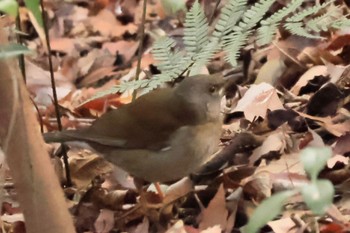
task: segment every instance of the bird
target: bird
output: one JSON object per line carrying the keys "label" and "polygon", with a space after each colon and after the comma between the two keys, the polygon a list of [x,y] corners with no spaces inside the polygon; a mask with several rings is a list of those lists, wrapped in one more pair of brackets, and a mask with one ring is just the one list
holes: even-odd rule
{"label": "bird", "polygon": [[141,96],[132,102],[104,114],[90,126],[86,128],[45,133],[43,137],[47,143],[58,142],[71,142],[78,141],[87,143],[90,147],[107,160],[121,168],[134,177],[145,181],[163,183],[177,180],[187,176],[194,172],[207,162],[218,149],[222,130],[223,117],[220,108],[224,92],[224,80],[221,74],[214,74],[210,75],[197,75],[186,77],[175,87],[160,88]]}

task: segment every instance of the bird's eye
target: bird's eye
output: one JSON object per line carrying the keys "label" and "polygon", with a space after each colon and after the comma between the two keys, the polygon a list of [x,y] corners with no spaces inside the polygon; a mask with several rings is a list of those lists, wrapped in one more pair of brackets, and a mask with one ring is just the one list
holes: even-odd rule
{"label": "bird's eye", "polygon": [[209,92],[211,93],[215,93],[217,89],[217,87],[213,85],[209,87]]}

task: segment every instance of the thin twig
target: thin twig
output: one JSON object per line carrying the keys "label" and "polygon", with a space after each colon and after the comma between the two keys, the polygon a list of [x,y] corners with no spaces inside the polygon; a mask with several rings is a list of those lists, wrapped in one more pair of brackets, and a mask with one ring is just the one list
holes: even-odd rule
{"label": "thin twig", "polygon": [[[18,60],[19,58],[19,64],[22,74],[25,84],[26,82],[26,77],[25,64],[24,55],[22,54],[20,54]],[[16,27],[18,31],[22,31],[20,18],[20,14],[18,10],[18,14],[16,18]],[[17,41],[18,43],[22,45],[23,43],[22,36],[18,32],[16,33]]]}
{"label": "thin twig", "polygon": [[217,0],[216,3],[216,4],[209,19],[209,25],[211,25],[213,23],[216,10],[217,10],[219,5],[220,5],[221,0]]}
{"label": "thin twig", "polygon": [[[50,71],[51,84],[53,93],[54,105],[56,114],[57,122],[58,127],[59,131],[62,131],[62,126],[59,109],[57,94],[56,89],[54,76],[53,67],[51,56],[51,49],[49,36],[47,23],[46,20],[46,16],[44,8],[43,0],[40,0],[40,3],[42,11],[41,10],[42,15],[44,32],[45,32],[46,43],[48,51],[48,59],[49,63]],[[73,185],[72,184],[70,173],[68,160],[67,151],[64,146],[62,146],[63,158],[64,163],[65,167],[66,176],[67,184],[65,184],[69,187]]]}
{"label": "thin twig", "polygon": [[[147,0],[144,0],[143,3],[143,8],[142,19],[140,27],[140,33],[139,42],[140,40],[138,51],[138,60],[137,65],[135,81],[139,80],[139,76],[141,72],[141,63],[143,48],[143,44],[145,33],[145,22],[146,14]],[[137,91],[138,90],[135,90],[133,91],[132,100],[134,100],[136,99]]]}

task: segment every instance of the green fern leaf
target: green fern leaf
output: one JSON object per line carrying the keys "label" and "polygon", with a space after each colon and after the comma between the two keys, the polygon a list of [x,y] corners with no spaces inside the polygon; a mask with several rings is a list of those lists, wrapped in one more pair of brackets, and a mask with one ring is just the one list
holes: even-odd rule
{"label": "green fern leaf", "polygon": [[296,35],[312,39],[323,39],[323,37],[316,35],[311,34],[304,26],[302,22],[289,22],[284,24],[284,28],[291,32],[294,35]]}
{"label": "green fern leaf", "polygon": [[261,21],[261,25],[262,23],[263,25],[276,23],[280,21],[285,17],[291,13],[297,10],[304,1],[305,0],[293,0],[287,5],[281,9],[265,20]]}
{"label": "green fern leaf", "polygon": [[343,17],[333,22],[332,27],[332,28],[337,29],[345,28],[346,27],[350,27],[350,19],[345,18],[347,17]]}
{"label": "green fern leaf", "polygon": [[276,0],[261,0],[255,4],[249,9],[245,12],[242,18],[242,21],[245,23],[240,22],[239,25],[244,31],[248,30],[256,26],[256,25],[262,18],[264,16],[271,6],[275,1]]}
{"label": "green fern leaf", "polygon": [[208,34],[209,28],[207,20],[205,15],[198,1],[195,1],[191,9],[187,12],[185,21],[184,38],[184,42],[185,48],[187,52],[187,56],[191,57],[202,49],[202,46],[207,44],[209,41]]}
{"label": "green fern leaf", "polygon": [[231,32],[232,28],[232,26],[237,24],[237,23],[241,18],[247,7],[247,0],[229,0],[226,4],[221,11],[220,17],[215,26],[215,29],[213,33],[213,37],[218,39],[220,41],[224,34],[227,34]]}
{"label": "green fern leaf", "polygon": [[319,16],[309,20],[306,23],[306,28],[307,28],[313,31],[318,32],[323,31],[327,31],[331,28],[332,28],[333,23],[340,17],[342,18],[343,14],[342,15],[342,10],[341,8],[337,6],[332,6],[334,7],[331,7],[323,14]]}
{"label": "green fern leaf", "polygon": [[278,29],[279,24],[277,23],[273,23],[275,24],[268,25],[264,25],[260,26],[257,33],[258,33],[257,38],[257,44],[258,46],[262,46],[267,44],[271,42],[275,36]]}
{"label": "green fern leaf", "polygon": [[203,47],[201,51],[197,54],[194,55],[193,60],[194,61],[192,66],[190,68],[190,75],[194,75],[199,73],[201,68],[207,64],[217,51],[218,52],[221,48],[221,47],[218,40],[216,38],[212,38],[210,42],[204,46]]}
{"label": "green fern leaf", "polygon": [[310,7],[301,11],[298,13],[290,17],[285,21],[289,22],[296,22],[301,21],[306,18],[306,17],[310,15],[315,14],[332,3],[334,2],[334,0],[330,0],[322,4],[318,4],[312,7]]}
{"label": "green fern leaf", "polygon": [[223,37],[223,43],[224,49],[227,54],[225,59],[233,66],[237,66],[237,60],[239,53],[240,49],[245,45],[252,31],[252,28],[256,26],[256,25],[262,18],[266,13],[275,1],[276,0],[261,0],[255,4],[243,14],[242,19],[237,26],[233,27],[234,32],[228,35]]}
{"label": "green fern leaf", "polygon": [[246,32],[240,32],[234,33],[230,35],[230,39],[232,42],[233,43],[228,43],[224,48],[225,51],[227,55],[226,54],[225,58],[233,67],[237,66],[237,60],[239,53],[238,53],[241,48],[245,45],[249,35],[251,32],[252,31],[248,31]]}
{"label": "green fern leaf", "polygon": [[303,2],[303,0],[293,0],[293,1],[283,8],[281,9],[265,20],[261,20],[261,27],[259,27],[258,31],[257,40],[257,44],[260,46],[266,45],[272,41],[276,34],[277,29],[281,20],[289,14],[295,11]]}

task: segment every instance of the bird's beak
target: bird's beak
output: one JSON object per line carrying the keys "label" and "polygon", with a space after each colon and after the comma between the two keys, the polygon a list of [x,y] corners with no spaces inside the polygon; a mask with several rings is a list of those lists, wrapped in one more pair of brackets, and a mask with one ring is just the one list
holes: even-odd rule
{"label": "bird's beak", "polygon": [[226,91],[225,85],[221,85],[221,86],[218,92],[219,94],[219,96],[223,97],[225,95]]}

